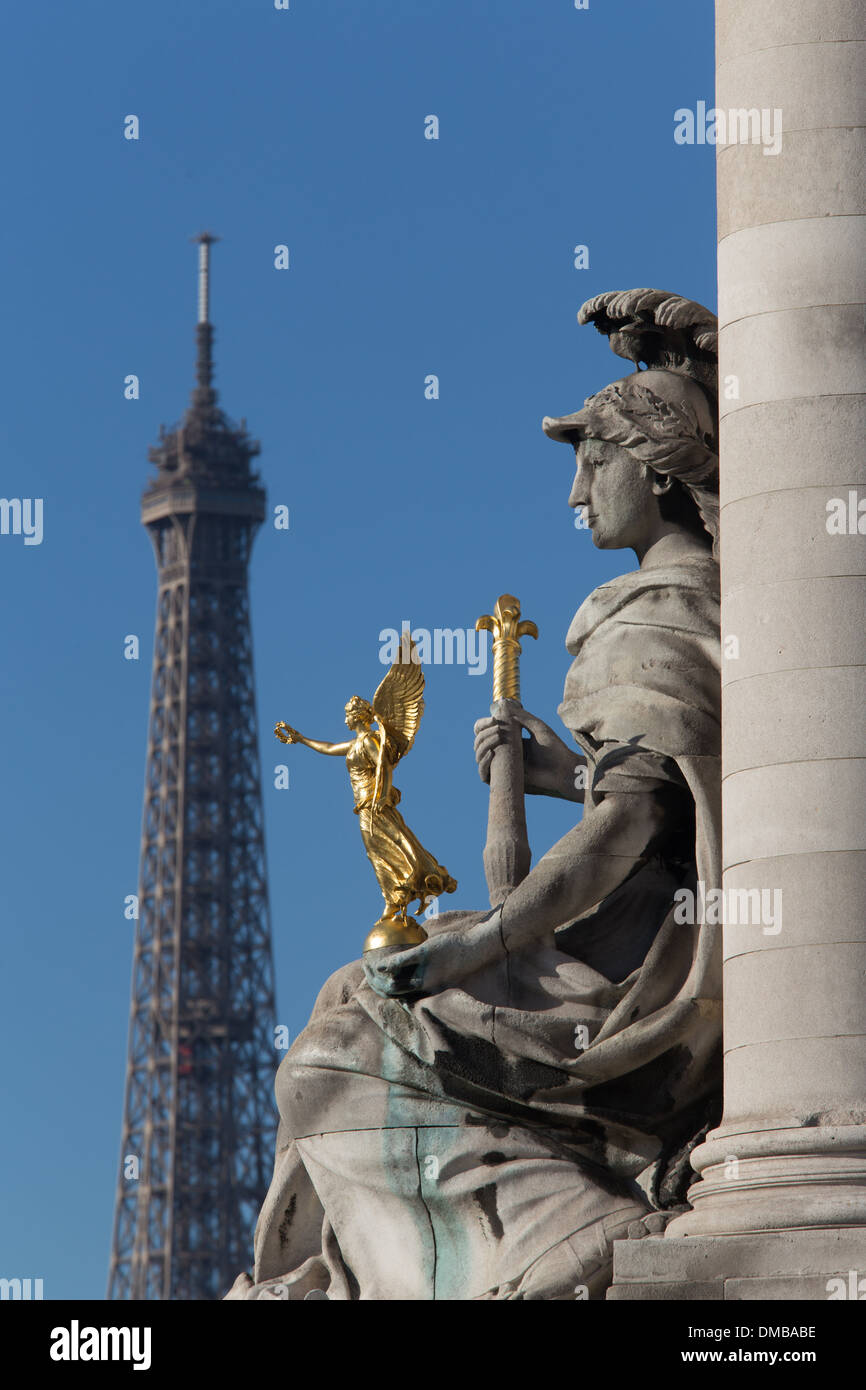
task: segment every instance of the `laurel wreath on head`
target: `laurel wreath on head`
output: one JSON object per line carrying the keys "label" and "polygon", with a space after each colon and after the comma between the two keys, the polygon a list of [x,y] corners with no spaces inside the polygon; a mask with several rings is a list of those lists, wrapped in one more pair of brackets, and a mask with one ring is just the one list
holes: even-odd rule
{"label": "laurel wreath on head", "polygon": [[696,409],[685,395],[680,399],[665,400],[639,382],[635,377],[611,384],[586,400],[581,425],[582,434],[615,443],[629,450],[636,459],[662,474],[674,477],[691,493],[706,528],[717,548],[719,515],[718,488],[718,453],[714,436],[701,428]]}

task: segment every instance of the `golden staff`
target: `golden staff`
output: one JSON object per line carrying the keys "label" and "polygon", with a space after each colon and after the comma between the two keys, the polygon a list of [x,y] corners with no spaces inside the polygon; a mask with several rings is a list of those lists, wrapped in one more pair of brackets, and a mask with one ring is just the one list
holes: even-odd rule
{"label": "golden staff", "polygon": [[526,635],[538,639],[537,625],[533,621],[520,619],[520,602],[514,595],[505,594],[500,596],[495,606],[493,615],[483,615],[476,621],[476,631],[488,630],[493,633],[494,672],[493,677],[493,700],[512,699],[520,703],[519,663],[521,652],[520,639]]}
{"label": "golden staff", "polygon": [[521,619],[519,599],[506,593],[498,598],[493,615],[485,614],[476,621],[476,631],[489,630],[493,635],[493,701],[490,708],[492,716],[506,722],[507,738],[495,749],[490,768],[490,793],[487,840],[483,858],[491,904],[496,907],[528,873],[531,862],[524,803],[522,732],[512,713],[520,708],[519,663],[522,637],[539,637],[536,623]]}

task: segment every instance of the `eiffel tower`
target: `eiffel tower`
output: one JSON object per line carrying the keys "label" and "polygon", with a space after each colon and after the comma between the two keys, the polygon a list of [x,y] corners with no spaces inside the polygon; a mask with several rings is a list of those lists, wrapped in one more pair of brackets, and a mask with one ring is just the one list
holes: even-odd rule
{"label": "eiffel tower", "polygon": [[213,329],[209,319],[209,253],[215,237],[202,232],[199,242],[197,381],[184,419],[148,452],[157,474],[142,495],[142,519],[154,546],[159,577],[140,864],[139,909],[134,955],[124,1114],[108,1299],[209,1300],[218,1299],[250,1261],[251,1237],[272,1169],[275,1123],[274,983],[261,802],[247,570],[253,538],[265,515],[265,493],[250,463],[260,446],[220,411],[213,383]]}

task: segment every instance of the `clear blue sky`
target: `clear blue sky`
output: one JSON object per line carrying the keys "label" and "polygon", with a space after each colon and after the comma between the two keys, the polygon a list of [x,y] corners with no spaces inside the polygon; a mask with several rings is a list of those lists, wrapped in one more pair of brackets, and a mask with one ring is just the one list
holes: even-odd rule
{"label": "clear blue sky", "polygon": [[[104,1298],[120,1137],[133,933],[122,900],[136,889],[156,581],[151,546],[138,518],[149,444],[184,411],[193,377],[196,252],[187,239],[205,226],[223,238],[213,251],[212,312],[221,403],[258,438],[269,503],[291,507],[290,531],[261,530],[250,579],[279,1016],[295,1036],[328,972],[355,956],[382,903],[360,841],[343,764],[278,746],[270,731],[281,717],[315,738],[340,737],[343,702],[355,691],[369,697],[383,674],[377,636],[384,627],[467,628],[508,589],[542,632],[523,658],[523,703],[553,723],[568,660],[562,643],[570,617],[592,587],[636,565],[630,552],[596,552],[566,506],[573,455],[541,434],[541,416],[578,410],[586,395],[627,370],[593,330],[576,327],[579,303],[598,291],[650,284],[715,305],[714,148],[675,145],[673,111],[713,97],[712,0],[593,0],[585,12],[562,0],[296,0],[282,13],[268,0],[81,0],[75,5],[15,5],[6,13],[2,111],[4,138],[2,496],[44,499],[43,544],[0,535],[3,749],[0,848],[3,919],[0,1276],[43,1278],[45,1297]],[[472,723],[490,704],[490,679],[456,666],[429,666],[422,732],[397,778],[408,823],[460,881],[449,906],[485,906],[482,860],[487,798],[472,761]],[[574,808],[553,802],[531,806],[530,833],[537,856],[567,828]],[[290,790],[273,789],[274,764],[291,761]],[[123,660],[123,638],[140,635],[142,660]],[[140,116],[140,141],[123,139],[124,116]],[[126,374],[140,376],[140,400],[123,399]],[[290,270],[273,268],[276,244],[290,246]],[[424,139],[424,117],[439,116],[440,140]],[[589,269],[573,268],[575,245],[589,246]],[[440,399],[425,400],[424,380],[439,376]]]}

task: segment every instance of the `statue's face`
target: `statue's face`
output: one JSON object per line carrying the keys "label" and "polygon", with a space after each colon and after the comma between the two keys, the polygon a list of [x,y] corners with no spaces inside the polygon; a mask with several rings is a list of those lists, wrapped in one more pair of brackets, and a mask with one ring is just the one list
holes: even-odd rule
{"label": "statue's face", "polygon": [[633,548],[639,555],[648,546],[659,526],[658,483],[654,475],[640,464],[622,446],[595,439],[584,439],[576,446],[575,453],[577,471],[569,499],[571,508],[583,508],[595,547],[606,549]]}
{"label": "statue's face", "polygon": [[368,722],[364,716],[364,711],[356,707],[346,705],[345,721],[350,730],[355,730],[367,727]]}

